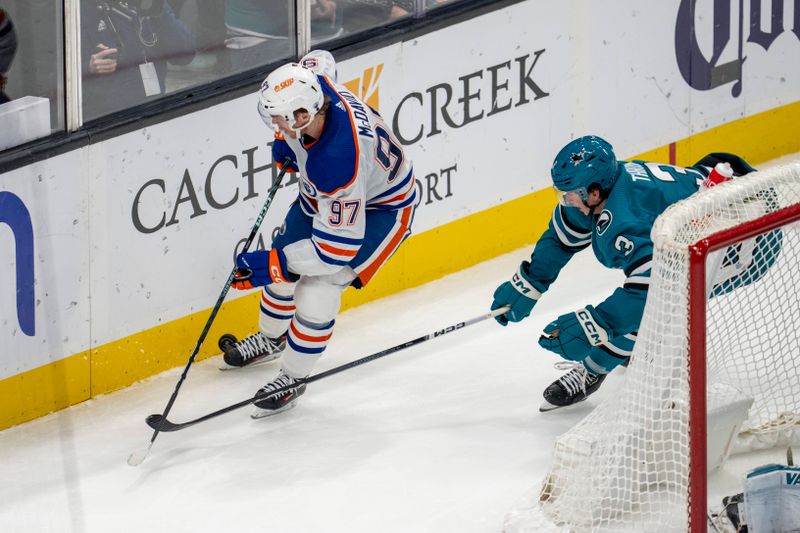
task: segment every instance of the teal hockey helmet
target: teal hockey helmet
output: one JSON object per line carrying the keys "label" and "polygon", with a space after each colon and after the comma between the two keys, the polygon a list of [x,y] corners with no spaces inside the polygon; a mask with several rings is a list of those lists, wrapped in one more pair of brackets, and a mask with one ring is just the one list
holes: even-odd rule
{"label": "teal hockey helmet", "polygon": [[585,202],[589,189],[593,185],[597,185],[604,195],[610,191],[616,181],[618,170],[618,163],[611,144],[599,137],[590,135],[575,139],[562,148],[556,156],[551,169],[551,175],[555,188],[562,192],[576,191]]}

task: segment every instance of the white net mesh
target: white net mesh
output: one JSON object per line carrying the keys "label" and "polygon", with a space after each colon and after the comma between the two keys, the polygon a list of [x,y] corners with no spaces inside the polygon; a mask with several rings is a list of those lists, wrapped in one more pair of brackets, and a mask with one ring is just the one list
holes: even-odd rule
{"label": "white net mesh", "polygon": [[[710,235],[800,203],[800,162],[748,175],[697,194],[665,211],[652,230],[655,249],[650,290],[639,334],[622,390],[607,399],[571,430],[557,439],[552,465],[541,487],[531,491],[506,518],[506,532],[585,531],[687,531],[689,509],[689,393],[687,360],[689,355],[689,247]],[[792,436],[800,417],[800,300],[800,227],[796,221],[711,254],[706,262],[709,299],[706,306],[708,411],[741,399],[751,406],[735,449],[771,446]],[[709,449],[713,430],[709,425]]]}

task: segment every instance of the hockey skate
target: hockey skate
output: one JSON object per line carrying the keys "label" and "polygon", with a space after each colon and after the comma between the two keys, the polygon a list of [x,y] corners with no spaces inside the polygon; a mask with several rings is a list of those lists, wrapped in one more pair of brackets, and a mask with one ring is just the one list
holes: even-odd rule
{"label": "hockey skate", "polygon": [[540,412],[545,412],[575,404],[582,401],[599,389],[606,376],[605,374],[596,375],[587,371],[582,363],[577,363],[564,361],[556,364],[556,368],[563,370],[569,368],[569,371],[546,388],[543,394],[545,400],[539,408]]}
{"label": "hockey skate", "polygon": [[[270,396],[254,403],[255,407],[250,417],[256,419],[274,415],[292,408],[296,405],[298,398],[306,391],[306,384],[303,383],[296,388],[291,388],[275,395]],[[275,378],[260,389],[256,394],[267,394],[278,389],[297,383],[297,380],[287,374],[281,369],[279,373]]]}
{"label": "hockey skate", "polygon": [[277,359],[281,354],[286,344],[286,334],[274,339],[258,332],[239,341],[232,335],[227,334],[220,337],[219,346],[224,352],[222,365],[219,370],[226,370],[248,366],[258,363],[263,363]]}

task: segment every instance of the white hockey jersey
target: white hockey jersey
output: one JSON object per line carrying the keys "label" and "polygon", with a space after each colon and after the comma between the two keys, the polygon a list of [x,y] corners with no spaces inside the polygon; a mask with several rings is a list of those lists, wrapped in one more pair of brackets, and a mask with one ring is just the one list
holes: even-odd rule
{"label": "white hockey jersey", "polygon": [[399,210],[416,203],[416,189],[411,162],[389,128],[377,112],[361,101],[344,87],[336,84],[324,76],[318,76],[324,94],[331,99],[331,107],[327,113],[323,131],[319,138],[310,144],[305,144],[301,139],[277,138],[273,145],[273,157],[277,163],[291,157],[294,169],[299,171],[299,201],[304,213],[314,219],[310,243],[299,243],[286,252],[289,269],[300,274],[311,275],[329,274],[348,264],[357,254],[365,235],[367,209]]}

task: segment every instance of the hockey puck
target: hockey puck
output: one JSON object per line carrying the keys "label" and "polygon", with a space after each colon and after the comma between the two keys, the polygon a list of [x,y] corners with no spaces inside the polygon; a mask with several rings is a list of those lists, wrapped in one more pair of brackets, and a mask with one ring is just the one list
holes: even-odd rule
{"label": "hockey puck", "polygon": [[238,342],[237,338],[231,334],[223,334],[218,341],[218,347],[224,352],[231,346]]}

